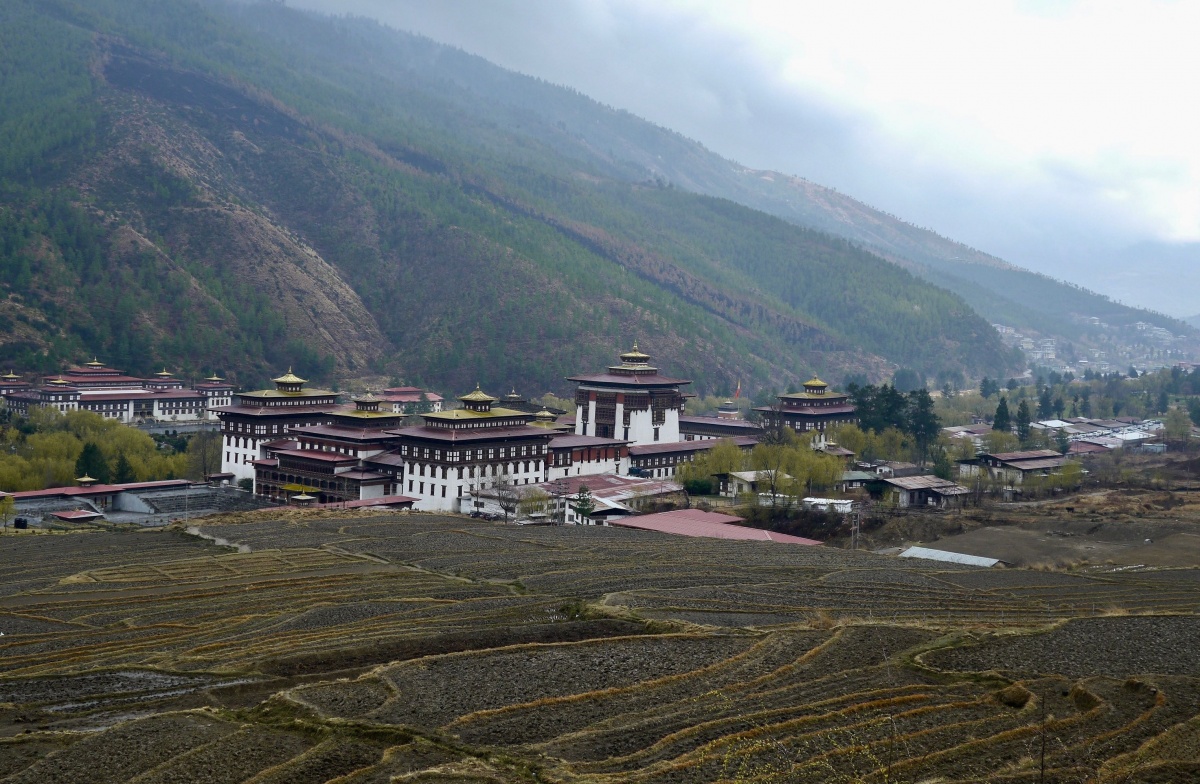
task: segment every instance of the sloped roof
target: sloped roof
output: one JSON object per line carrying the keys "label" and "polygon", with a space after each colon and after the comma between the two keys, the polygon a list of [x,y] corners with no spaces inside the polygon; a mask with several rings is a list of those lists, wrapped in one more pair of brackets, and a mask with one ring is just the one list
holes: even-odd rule
{"label": "sloped roof", "polygon": [[731,524],[743,520],[735,516],[692,509],[686,509],[648,515],[634,516],[612,521],[610,525],[677,535],[721,539],[761,541],[807,545],[821,545],[820,541]]}
{"label": "sloped roof", "polygon": [[300,384],[307,383],[307,380],[296,376],[289,366],[287,373],[277,378],[272,379],[275,383],[296,384]]}
{"label": "sloped roof", "polygon": [[988,558],[946,551],[937,550],[921,547],[911,547],[899,554],[900,557],[911,558],[919,558],[958,564],[985,567],[993,567],[1003,562],[999,559]]}

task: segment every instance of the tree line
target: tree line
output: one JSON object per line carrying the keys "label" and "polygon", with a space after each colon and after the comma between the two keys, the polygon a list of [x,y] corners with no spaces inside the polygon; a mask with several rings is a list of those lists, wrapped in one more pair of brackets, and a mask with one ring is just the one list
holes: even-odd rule
{"label": "tree line", "polygon": [[46,407],[35,407],[28,417],[0,423],[0,491],[16,492],[74,485],[77,478],[87,476],[101,483],[121,483],[180,478],[202,479],[205,474],[215,472],[220,464],[220,436],[215,432],[205,431],[183,438],[157,440],[140,430],[87,411],[60,412]]}

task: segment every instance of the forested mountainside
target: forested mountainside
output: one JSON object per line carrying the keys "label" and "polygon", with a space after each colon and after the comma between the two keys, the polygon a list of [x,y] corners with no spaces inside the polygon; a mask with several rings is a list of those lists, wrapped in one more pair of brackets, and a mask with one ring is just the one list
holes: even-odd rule
{"label": "forested mountainside", "polygon": [[[321,24],[267,5],[238,8],[239,21],[260,35],[304,52],[319,52],[322,58],[311,63],[314,74],[330,61],[364,76],[364,84],[389,83],[418,94],[436,97],[448,120],[451,113],[473,119],[452,130],[459,138],[487,146],[502,142],[502,133],[525,137],[617,180],[663,182],[687,191],[726,198],[805,227],[844,237],[964,297],[984,318],[1074,340],[1082,335],[1080,316],[1095,316],[1115,325],[1146,321],[1179,333],[1187,331],[1182,321],[1117,303],[1104,296],[1019,267],[875,209],[837,191],[799,177],[747,168],[705,149],[702,145],[626,112],[603,106],[577,92],[505,70],[476,56],[360,19],[340,19]],[[422,102],[419,112],[432,108]]]}
{"label": "forested mountainside", "polygon": [[791,386],[811,373],[885,378],[896,366],[1002,376],[1020,362],[964,301],[841,238],[797,226],[740,205],[637,177],[627,156],[574,149],[520,129],[519,105],[504,124],[463,107],[472,102],[452,70],[438,78],[436,64],[406,70],[395,63],[464,55],[363,22],[326,20],[272,4],[246,5],[189,0],[13,0],[0,7],[0,183],[0,364],[49,370],[87,354],[140,373],[164,363],[186,372],[219,370],[249,385],[290,363],[318,380],[386,375],[458,389],[481,381],[495,389],[515,384],[562,390],[564,375],[611,363],[614,350],[638,338],[671,373],[705,380],[699,391]]}

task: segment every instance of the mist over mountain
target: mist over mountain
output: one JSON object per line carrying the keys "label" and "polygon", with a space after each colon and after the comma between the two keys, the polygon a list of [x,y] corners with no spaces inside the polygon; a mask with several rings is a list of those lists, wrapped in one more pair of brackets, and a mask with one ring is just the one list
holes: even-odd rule
{"label": "mist over mountain", "polygon": [[[46,370],[87,354],[139,372],[166,362],[187,372],[217,369],[251,381],[293,363],[319,379],[383,376],[450,386],[528,384],[561,391],[565,374],[610,363],[614,351],[638,338],[663,365],[702,381],[701,391],[790,386],[812,373],[887,378],[895,368],[999,375],[1019,368],[1020,360],[963,300],[839,237],[799,227],[723,199],[699,195],[642,165],[666,139],[676,160],[712,157],[689,140],[564,90],[509,73],[445,47],[366,22],[315,17],[272,3],[16,1],[2,9],[6,149],[0,231],[7,311],[0,362]],[[530,112],[521,96],[550,90],[556,110],[602,131],[584,137],[562,121]]]}
{"label": "mist over mountain", "polygon": [[[990,320],[1073,340],[1081,339],[1080,322],[1091,316],[1122,325],[1144,320],[1177,332],[1188,330],[1179,320],[1124,306],[1069,284],[1029,271],[864,204],[836,190],[802,178],[747,167],[717,155],[696,142],[623,111],[610,109],[555,85],[498,68],[479,57],[379,28],[379,35],[393,38],[390,46],[408,54],[356,66],[370,70],[391,69],[432,85],[445,78],[453,81],[458,109],[555,147],[561,153],[605,167],[615,177],[666,182],[686,190],[730,199],[803,226],[843,236],[966,298],[976,310]],[[342,19],[341,24],[371,26],[364,20]],[[294,46],[320,46],[315,42],[297,38]],[[409,6],[402,3],[392,9],[393,16]],[[265,35],[276,34],[268,25],[260,30]],[[411,8],[414,20],[422,15]]]}
{"label": "mist over mountain", "polygon": [[1150,254],[1139,287],[1113,285],[1126,272],[1112,251],[1146,243],[1165,244],[1200,236],[1195,198],[1200,159],[1195,143],[1200,119],[1177,111],[1178,97],[1195,92],[1200,74],[1195,49],[1181,31],[1195,28],[1200,12],[1187,4],[1152,2],[1136,9],[1118,4],[885,4],[871,0],[832,4],[750,0],[744,4],[698,3],[645,4],[624,0],[563,0],[555,3],[485,0],[432,3],[414,0],[288,0],[292,5],[366,16],[452,44],[510,68],[564,85],[693,137],[747,168],[796,173],[1024,267],[1116,298],[1128,304],[1185,316],[1192,310],[1154,295],[1154,286],[1170,286],[1195,298],[1200,292],[1193,279],[1173,279]]}

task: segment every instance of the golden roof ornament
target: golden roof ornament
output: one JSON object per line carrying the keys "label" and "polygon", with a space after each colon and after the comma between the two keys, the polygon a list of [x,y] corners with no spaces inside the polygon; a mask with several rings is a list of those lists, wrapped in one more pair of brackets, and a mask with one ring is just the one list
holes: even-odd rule
{"label": "golden roof ornament", "polygon": [[2,378],[5,380],[18,380],[20,377],[15,374],[11,368],[10,368],[9,372],[0,378]]}
{"label": "golden roof ornament", "polygon": [[95,355],[92,360],[92,361],[85,363],[85,367],[102,368],[104,363],[99,362],[97,357]]}
{"label": "golden roof ornament", "polygon": [[205,381],[214,382],[221,382],[225,380],[223,378],[214,373],[213,375],[205,379]]}
{"label": "golden roof ornament", "polygon": [[639,350],[637,341],[635,340],[631,350],[620,355],[622,362],[626,364],[647,364],[652,357],[644,353]]}
{"label": "golden roof ornament", "polygon": [[482,403],[496,403],[498,399],[482,391],[478,381],[475,390],[458,398],[461,402]]}
{"label": "golden roof ornament", "polygon": [[273,382],[280,384],[302,384],[307,383],[307,380],[296,376],[292,371],[292,367],[289,366],[287,373],[280,377],[273,379]]}

